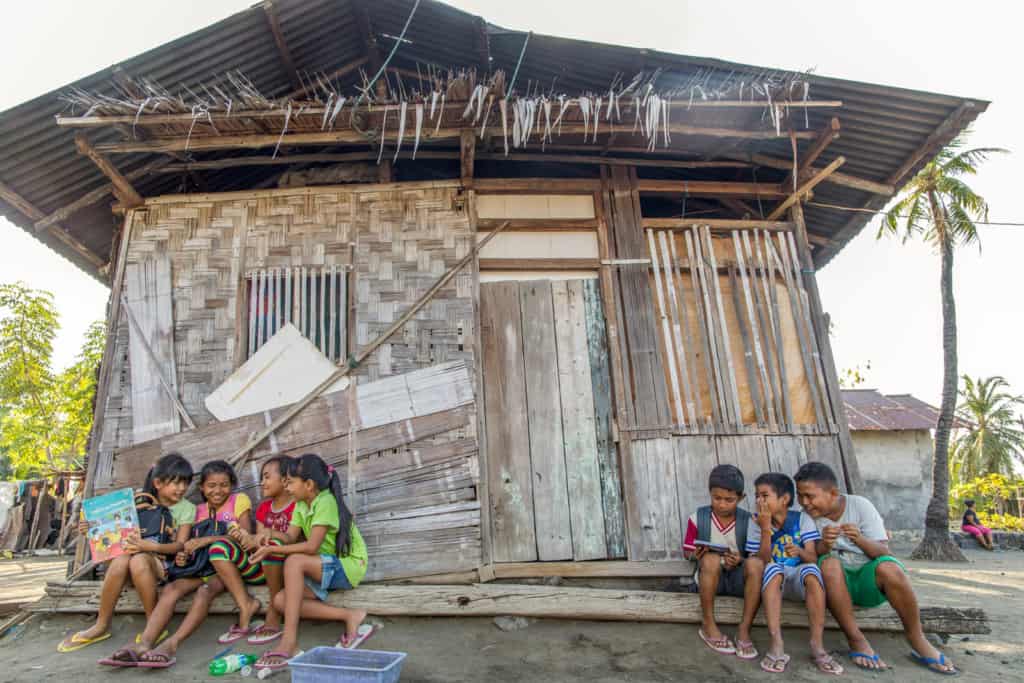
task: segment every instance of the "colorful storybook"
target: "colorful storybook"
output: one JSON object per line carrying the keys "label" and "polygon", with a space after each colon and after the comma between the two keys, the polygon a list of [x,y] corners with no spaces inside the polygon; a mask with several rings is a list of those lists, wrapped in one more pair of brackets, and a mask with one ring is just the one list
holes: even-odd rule
{"label": "colorful storybook", "polygon": [[100,563],[117,557],[125,553],[123,543],[130,535],[139,533],[139,522],[134,500],[133,488],[126,488],[83,501],[83,514],[89,526],[87,536],[93,562]]}

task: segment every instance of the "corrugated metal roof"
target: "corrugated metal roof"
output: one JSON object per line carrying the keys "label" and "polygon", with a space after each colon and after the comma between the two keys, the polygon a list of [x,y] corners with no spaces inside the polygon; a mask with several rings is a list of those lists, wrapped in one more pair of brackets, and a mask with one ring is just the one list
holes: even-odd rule
{"label": "corrugated metal roof", "polygon": [[[938,409],[908,394],[884,395],[873,389],[843,389],[841,391],[850,431],[901,431],[934,429],[938,418]],[[967,427],[966,423],[957,419],[954,427]]]}
{"label": "corrugated metal roof", "polygon": [[[841,137],[830,145],[819,165],[842,155],[847,159],[842,171],[900,187],[936,152],[988,106],[984,101],[809,75],[812,98],[843,100]],[[0,113],[0,180],[47,214],[107,182],[91,162],[75,152],[72,130],[56,127],[53,117],[63,109],[59,93],[73,87],[91,91],[114,92],[112,68],[107,69]],[[266,95],[282,95],[292,90],[291,79],[280,60],[262,5],[258,5],[125,61],[118,66],[131,77],[152,78],[168,88],[198,85],[231,70],[241,71]],[[606,91],[615,76],[628,78],[641,71],[664,70],[656,85],[665,89],[681,84],[700,72],[714,71],[713,78],[769,72],[770,68],[537,34],[532,36],[518,76],[517,89],[532,83],[561,92]],[[355,11],[361,1],[381,50],[389,50],[407,18],[414,0],[276,0],[277,15],[297,69],[304,76],[332,71],[361,57],[366,49]],[[487,24],[483,19],[439,2],[424,0],[392,64],[412,69],[425,65],[484,67],[489,54],[491,69],[514,70],[526,34]],[[870,215],[810,206],[805,210],[810,232],[835,240],[815,253],[816,264],[823,265],[868,222]],[[108,209],[109,200],[77,213],[64,223],[73,235],[104,259],[109,252],[113,225]],[[835,184],[821,184],[814,191],[817,202],[876,209],[884,205],[886,198]],[[272,167],[245,172],[210,173],[204,176],[205,191],[236,189],[273,175]],[[48,233],[36,233],[32,220],[0,201],[0,212],[89,272],[95,272],[84,259]],[[173,191],[183,179],[154,173],[136,183],[140,192],[147,196]],[[735,145],[730,151],[751,151],[786,158],[791,154],[788,140],[773,140],[755,146]],[[128,172],[151,160],[147,155],[118,155],[117,166]],[[807,124],[820,130],[834,111],[810,110]],[[760,181],[777,181],[786,174],[782,169],[758,169]],[[114,132],[95,134],[94,141],[114,140]],[[359,79],[357,72],[344,79],[350,85]],[[706,140],[699,151],[708,153]]]}

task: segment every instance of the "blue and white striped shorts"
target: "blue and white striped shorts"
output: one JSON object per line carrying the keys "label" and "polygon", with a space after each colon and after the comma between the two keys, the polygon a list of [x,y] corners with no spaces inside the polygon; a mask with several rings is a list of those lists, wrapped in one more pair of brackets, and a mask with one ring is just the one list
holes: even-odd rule
{"label": "blue and white striped shorts", "polygon": [[805,582],[813,577],[824,588],[823,578],[819,569],[816,565],[808,563],[797,565],[783,565],[776,563],[766,565],[762,580],[762,592],[767,588],[770,581],[777,576],[782,576],[782,594],[784,600],[804,602],[806,596],[805,589]]}

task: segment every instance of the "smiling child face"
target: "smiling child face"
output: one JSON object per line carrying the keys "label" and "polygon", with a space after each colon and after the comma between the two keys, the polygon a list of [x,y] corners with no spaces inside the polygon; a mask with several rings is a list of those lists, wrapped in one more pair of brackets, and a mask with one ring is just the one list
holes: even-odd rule
{"label": "smiling child face", "polygon": [[219,509],[227,500],[231,492],[231,484],[230,477],[225,473],[211,473],[205,479],[201,487],[204,498],[214,510]]}
{"label": "smiling child face", "polygon": [[836,509],[840,491],[834,486],[827,486],[817,481],[808,481],[797,482],[797,493],[798,501],[806,513],[813,518],[817,518],[831,514]]}

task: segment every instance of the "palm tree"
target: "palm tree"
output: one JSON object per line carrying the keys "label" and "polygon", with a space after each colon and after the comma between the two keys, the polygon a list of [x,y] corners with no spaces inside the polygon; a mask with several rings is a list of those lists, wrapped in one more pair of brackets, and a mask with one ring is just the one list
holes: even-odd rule
{"label": "palm tree", "polygon": [[976,175],[978,167],[990,154],[1005,151],[997,148],[963,149],[969,131],[965,131],[946,147],[909,182],[898,201],[886,214],[879,229],[879,235],[902,233],[904,241],[918,235],[938,250],[941,262],[940,279],[943,325],[942,331],[943,361],[942,399],[935,431],[932,495],[926,513],[924,538],[911,555],[915,559],[967,561],[949,536],[949,481],[948,458],[950,433],[954,417],[957,393],[957,330],[953,283],[954,249],[959,246],[978,243],[979,237],[975,221],[987,221],[988,203],[965,183],[964,177]]}
{"label": "palm tree", "polygon": [[974,379],[964,374],[957,415],[968,427],[954,440],[950,454],[950,467],[953,478],[957,483],[965,483],[977,477],[989,474],[1002,474],[1009,477],[1014,476],[1014,462],[1024,463],[1024,431],[1018,421],[1015,411],[1024,405],[1024,397],[1012,395],[1006,390],[1010,387],[1002,376]]}

